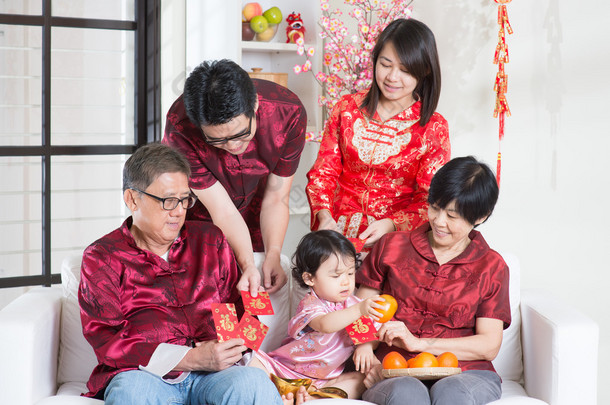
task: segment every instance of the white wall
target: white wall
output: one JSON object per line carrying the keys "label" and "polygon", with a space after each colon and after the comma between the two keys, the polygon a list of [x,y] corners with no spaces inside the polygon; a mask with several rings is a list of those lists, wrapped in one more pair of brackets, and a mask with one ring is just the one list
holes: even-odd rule
{"label": "white wall", "polygon": [[[566,0],[534,0],[508,3],[508,15],[515,34],[506,37],[511,61],[505,66],[508,77],[507,97],[512,116],[506,120],[506,134],[502,146],[502,172],[500,200],[494,215],[481,228],[491,246],[518,254],[522,267],[522,287],[547,289],[564,298],[600,324],[599,364],[610,363],[610,328],[608,312],[610,296],[607,291],[610,266],[605,258],[610,250],[610,218],[604,210],[610,195],[607,176],[610,166],[606,153],[610,148],[608,132],[610,53],[607,18],[610,12],[610,3],[599,0],[574,3]],[[454,157],[472,154],[486,161],[495,169],[498,146],[498,122],[493,117],[494,100],[493,85],[497,66],[492,64],[497,38],[496,3],[490,0],[427,0],[414,2],[414,17],[426,22],[436,34],[443,72],[443,87],[439,111],[448,119]],[[610,372],[607,367],[599,367],[598,404],[610,403]]]}

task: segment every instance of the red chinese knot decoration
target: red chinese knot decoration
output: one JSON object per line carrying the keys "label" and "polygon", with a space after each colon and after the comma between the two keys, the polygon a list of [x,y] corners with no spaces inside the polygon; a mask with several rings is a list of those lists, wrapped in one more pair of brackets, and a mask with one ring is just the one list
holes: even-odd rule
{"label": "red chinese knot decoration", "polygon": [[[496,93],[496,99],[494,113],[494,118],[499,118],[499,142],[503,141],[504,133],[504,119],[511,115],[506,98],[507,86],[507,74],[506,76],[504,65],[509,62],[508,48],[506,44],[506,33],[511,34],[513,33],[508,17],[507,9],[505,4],[509,3],[512,0],[494,0],[498,5],[498,15],[497,19],[499,27],[498,38],[498,43],[496,47],[494,58],[494,64],[498,64],[498,72],[495,79],[494,90]],[[501,148],[498,153],[497,162],[497,182],[500,186],[501,170]]]}

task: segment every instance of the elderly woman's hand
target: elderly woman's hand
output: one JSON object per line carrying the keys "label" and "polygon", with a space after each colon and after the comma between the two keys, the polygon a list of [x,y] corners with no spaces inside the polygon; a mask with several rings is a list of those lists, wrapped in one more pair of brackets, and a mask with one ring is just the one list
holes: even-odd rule
{"label": "elderly woman's hand", "polygon": [[379,340],[384,342],[390,346],[394,346],[413,352],[421,351],[418,346],[420,339],[414,336],[409,330],[403,322],[397,321],[388,321],[382,325],[378,332]]}

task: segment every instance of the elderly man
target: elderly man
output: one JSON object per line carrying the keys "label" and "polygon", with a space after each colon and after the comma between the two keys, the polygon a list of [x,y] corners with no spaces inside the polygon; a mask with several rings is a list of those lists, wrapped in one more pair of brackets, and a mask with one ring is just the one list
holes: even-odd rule
{"label": "elderly man", "polygon": [[[280,256],[289,220],[288,200],[291,186],[304,145],[307,120],[305,108],[296,95],[286,88],[269,81],[252,79],[236,62],[225,60],[207,61],[196,67],[186,80],[183,93],[169,109],[163,142],[181,150],[189,161],[193,172],[189,183],[199,200],[188,214],[189,219],[211,221],[222,229],[235,253],[238,264],[243,273],[237,287],[241,290],[249,290],[255,296],[261,283],[271,293],[280,289],[286,282],[286,275],[281,265]],[[263,280],[255,265],[253,252],[265,252],[265,257],[262,266]]]}
{"label": "elderly man", "polygon": [[211,303],[235,303],[240,313],[243,309],[236,286],[240,276],[232,251],[220,229],[210,223],[185,221],[186,211],[194,205],[196,197],[189,188],[190,165],[179,152],[166,145],[151,144],[139,148],[125,163],[123,175],[123,198],[132,215],[117,229],[90,245],[84,252],[79,293],[84,336],[92,346],[99,362],[89,379],[87,396],[105,399],[106,404],[166,404],[173,400],[191,404],[282,404],[277,391],[263,371],[245,367],[232,367],[246,349],[242,338],[217,342],[211,309]]}

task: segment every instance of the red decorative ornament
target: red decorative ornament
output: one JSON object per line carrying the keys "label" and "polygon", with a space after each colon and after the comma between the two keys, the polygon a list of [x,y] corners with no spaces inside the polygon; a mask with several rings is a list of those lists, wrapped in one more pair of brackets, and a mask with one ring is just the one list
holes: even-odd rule
{"label": "red decorative ornament", "polygon": [[[494,58],[494,64],[498,64],[498,72],[495,79],[494,90],[496,93],[496,99],[494,113],[494,118],[499,118],[499,140],[500,146],[504,136],[504,120],[511,115],[506,98],[507,86],[507,74],[506,76],[504,65],[509,62],[508,48],[506,44],[506,33],[511,34],[513,33],[508,17],[507,9],[505,4],[509,3],[513,0],[494,0],[498,4],[498,16],[497,18],[499,27],[498,40],[498,44],[495,51]],[[499,150],[497,160],[497,182],[499,187],[501,176],[501,147]]]}
{"label": "red decorative ornament", "polygon": [[305,32],[306,30],[304,26],[301,18],[301,14],[293,12],[286,18],[287,25],[286,30],[286,34],[287,38],[286,43],[296,43],[299,38],[304,39]]}

